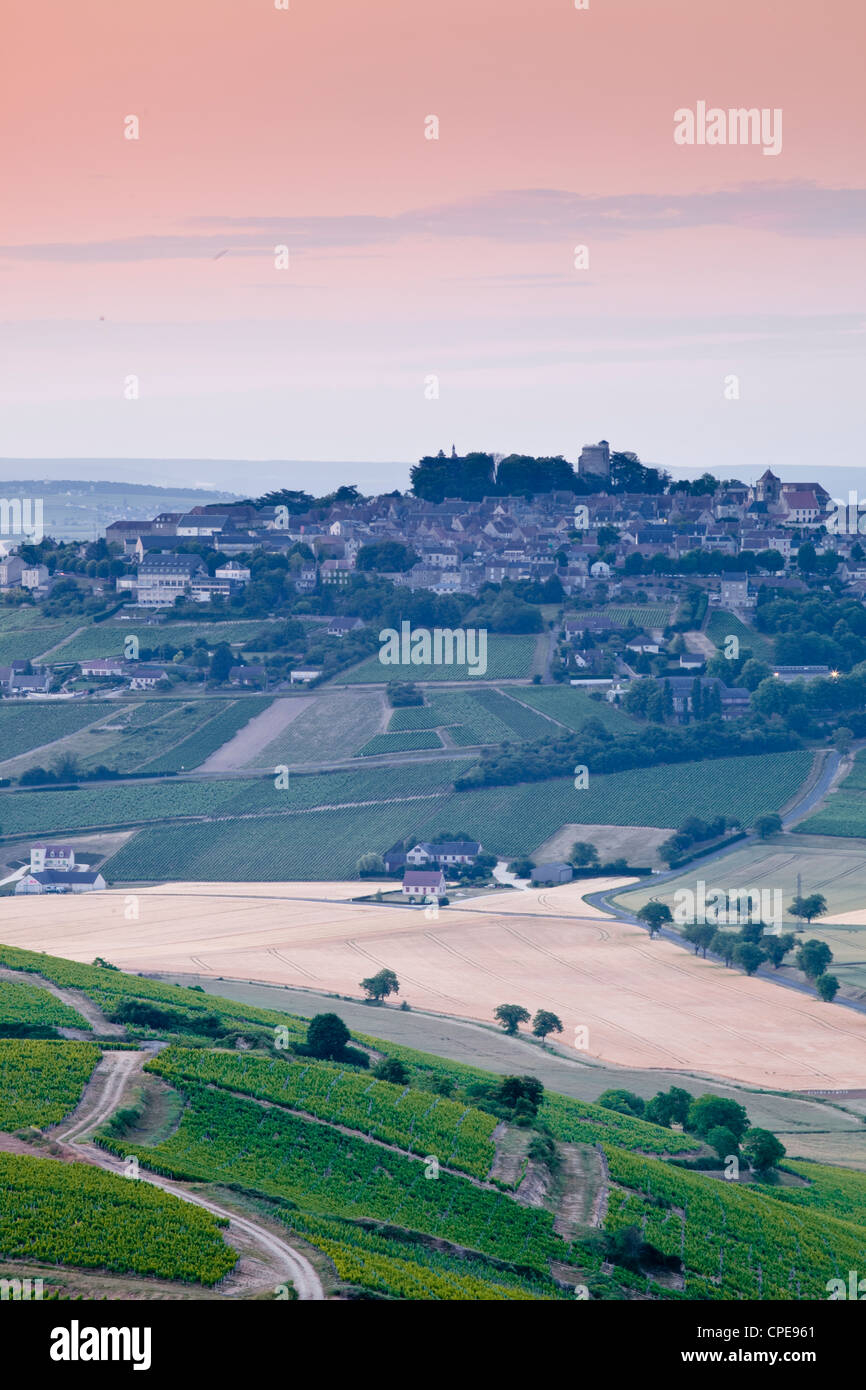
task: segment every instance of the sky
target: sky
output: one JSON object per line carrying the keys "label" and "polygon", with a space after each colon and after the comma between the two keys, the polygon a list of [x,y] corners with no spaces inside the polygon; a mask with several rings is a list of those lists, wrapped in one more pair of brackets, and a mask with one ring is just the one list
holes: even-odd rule
{"label": "sky", "polygon": [[[442,447],[578,455],[582,444],[603,437],[657,465],[739,474],[769,466],[862,466],[866,90],[861,82],[866,12],[861,0],[587,0],[440,0],[433,6],[394,0],[291,0],[152,0],[145,6],[81,0],[73,6],[6,0],[0,75],[0,455],[7,478],[27,459],[172,459],[171,481],[251,490],[261,479],[317,489],[316,466],[278,460],[357,460],[378,483],[405,484],[405,461]],[[759,144],[676,144],[674,113],[699,104],[777,112],[778,154]],[[217,461],[252,460],[243,477]]]}

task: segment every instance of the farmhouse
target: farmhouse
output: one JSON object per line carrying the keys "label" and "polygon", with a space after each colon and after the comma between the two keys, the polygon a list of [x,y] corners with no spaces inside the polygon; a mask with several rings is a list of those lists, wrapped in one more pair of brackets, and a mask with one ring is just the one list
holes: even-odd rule
{"label": "farmhouse", "polygon": [[404,896],[411,900],[424,899],[428,897],[435,897],[445,892],[445,877],[442,870],[424,870],[408,869],[403,877],[402,892]]}
{"label": "farmhouse", "polygon": [[98,871],[69,871],[45,870],[37,873],[29,872],[16,883],[15,894],[69,893],[80,893],[104,890],[107,886],[104,877]]}
{"label": "farmhouse", "polygon": [[436,843],[422,842],[413,847],[406,855],[406,862],[410,865],[416,866],[428,864],[435,864],[441,866],[455,864],[472,864],[482,847],[478,842],[468,841],[451,841]]}
{"label": "farmhouse", "polygon": [[31,846],[30,857],[30,866],[31,872],[40,872],[47,870],[66,872],[75,869],[75,851],[70,845],[38,843]]}

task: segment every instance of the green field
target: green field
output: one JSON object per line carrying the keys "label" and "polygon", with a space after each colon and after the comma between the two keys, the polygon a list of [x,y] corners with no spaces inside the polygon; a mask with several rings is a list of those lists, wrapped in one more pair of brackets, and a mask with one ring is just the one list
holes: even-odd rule
{"label": "green field", "polygon": [[711,612],[706,628],[706,636],[719,648],[723,648],[727,638],[732,635],[737,637],[741,650],[750,650],[755,659],[770,664],[774,661],[774,643],[772,638],[743,623],[739,618],[724,610],[715,609]]}
{"label": "green field", "polygon": [[426,706],[402,707],[395,709],[389,724],[389,732],[447,729],[451,740],[461,746],[492,744],[545,737],[556,730],[537,714],[503,692],[486,688],[478,691],[445,692],[438,694],[428,693]]}
{"label": "green field", "polygon": [[566,614],[566,620],[575,620],[582,617],[603,615],[612,619],[619,619],[622,624],[648,628],[664,628],[670,623],[674,609],[674,604],[647,603],[630,605],[607,604],[602,608],[591,613],[581,612],[574,614]]}
{"label": "green field", "polygon": [[88,725],[96,723],[109,714],[112,706],[106,702],[56,701],[30,701],[21,705],[4,701],[0,705],[0,759],[5,762],[74,733]]}
{"label": "green field", "polygon": [[99,1058],[99,1049],[95,1044],[87,1042],[0,1039],[0,1130],[12,1131],[32,1125],[41,1128],[60,1122],[78,1104],[83,1090]]}
{"label": "green field", "polygon": [[169,644],[177,648],[190,646],[200,639],[211,649],[221,642],[227,642],[235,648],[253,647],[257,638],[267,629],[267,620],[242,620],[230,622],[174,623],[169,622],[150,624],[132,621],[118,622],[110,620],[101,624],[90,624],[82,632],[66,641],[52,658],[58,662],[78,663],[82,660],[104,657],[120,657],[124,655],[124,641],[130,634],[138,638],[141,648],[150,650]]}
{"label": "green field", "polygon": [[856,755],[851,769],[837,790],[830,795],[823,806],[813,815],[798,825],[798,832],[806,834],[862,838],[866,837],[866,755],[866,749],[861,749]]}
{"label": "green field", "polygon": [[360,757],[377,756],[408,751],[416,751],[443,748],[442,741],[435,732],[418,731],[414,732],[389,732],[376,735],[361,747],[354,756]]}
{"label": "green field", "polygon": [[57,644],[70,637],[82,623],[81,619],[68,618],[46,619],[40,607],[27,605],[13,606],[1,605],[0,610],[0,664],[7,664],[16,659],[27,660],[42,656]]}
{"label": "green field", "polygon": [[0,1256],[147,1275],[212,1285],[225,1276],[237,1261],[237,1254],[223,1241],[219,1227],[226,1224],[205,1211],[149,1184],[110,1173],[91,1165],[0,1153],[0,1187],[4,1191],[0,1212]]}
{"label": "green field", "polygon": [[[636,722],[616,706],[603,699],[594,700],[586,690],[564,685],[550,686],[531,686],[520,690],[518,698],[542,714],[573,731],[579,731],[588,719],[595,719],[612,732],[634,731],[637,726]],[[541,736],[556,736],[559,731],[552,725],[546,723],[546,734]]]}
{"label": "green field", "polygon": [[489,681],[528,677],[531,671],[533,659],[538,638],[533,635],[515,635],[489,634],[487,641],[487,669],[483,675],[475,676],[467,665],[384,665],[376,655],[334,678],[332,684],[383,684],[393,680],[411,680],[415,682],[457,682],[480,679]]}
{"label": "green field", "polygon": [[[172,826],[147,828],[135,836],[108,862],[108,881],[186,880],[219,881],[273,881],[355,877],[357,858],[369,851],[382,852],[397,839],[413,835],[425,838],[462,826],[489,850],[508,858],[532,851],[567,823],[674,827],[687,813],[709,818],[724,812],[750,825],[758,814],[778,809],[796,792],[810,770],[812,754],[798,751],[666,766],[591,777],[588,788],[577,791],[570,777],[457,792],[447,790],[447,761],[374,770],[392,780],[347,791],[348,773],[292,780],[286,793],[274,793],[265,780],[244,791],[242,782],[231,783],[237,800],[220,800],[219,783],[203,785],[225,816],[260,807],[273,811],[275,797],[289,797],[302,781],[315,781],[318,797],[330,795],[333,803],[366,800],[390,787],[391,798],[376,805],[344,805],[335,810],[307,810],[300,816],[282,814],[186,825],[181,844]],[[296,797],[283,803],[286,811],[304,809]],[[317,805],[308,786],[302,792],[308,806]],[[152,819],[159,819],[158,798],[151,798]],[[344,778],[342,797],[335,796],[336,777]],[[180,786],[156,790],[180,793]]]}
{"label": "green field", "polygon": [[[720,860],[704,866],[699,860],[665,883],[625,890],[616,895],[615,901],[632,913],[642,908],[651,896],[668,905],[672,912],[677,904],[676,894],[686,890],[696,895],[698,880],[704,881],[706,895],[716,891],[780,892],[782,909],[781,924],[784,931],[802,929],[805,937],[825,941],[833,953],[832,971],[843,984],[859,990],[866,989],[866,924],[838,925],[838,917],[863,911],[866,904],[866,845],[858,842],[807,837],[798,833],[741,848],[735,847]],[[829,907],[826,915],[807,925],[790,916],[788,909],[799,887],[804,895],[822,893]],[[772,895],[764,901],[773,904]]]}

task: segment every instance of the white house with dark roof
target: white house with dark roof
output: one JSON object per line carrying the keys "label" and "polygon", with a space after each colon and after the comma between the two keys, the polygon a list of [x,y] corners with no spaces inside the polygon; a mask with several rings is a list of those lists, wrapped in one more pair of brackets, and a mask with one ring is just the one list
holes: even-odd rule
{"label": "white house with dark roof", "polygon": [[402,894],[411,900],[424,900],[429,897],[436,897],[445,893],[445,875],[441,869],[431,870],[423,870],[408,868],[405,873],[402,883]]}
{"label": "white house with dark roof", "polygon": [[75,852],[71,845],[39,842],[32,845],[30,853],[30,866],[31,872],[39,872],[47,870],[53,870],[67,872],[75,869]]}

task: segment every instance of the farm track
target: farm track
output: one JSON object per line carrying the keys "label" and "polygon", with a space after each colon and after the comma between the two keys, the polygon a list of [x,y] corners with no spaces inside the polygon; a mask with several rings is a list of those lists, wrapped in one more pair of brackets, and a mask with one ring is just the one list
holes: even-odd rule
{"label": "farm track", "polygon": [[[245,1238],[239,1243],[256,1248],[266,1268],[267,1278],[261,1275],[252,1280],[246,1275],[241,1285],[234,1273],[226,1276],[226,1294],[235,1282],[238,1291],[249,1292],[255,1283],[263,1291],[290,1279],[302,1301],[320,1301],[325,1297],[319,1276],[309,1260],[264,1225],[224,1207],[211,1199],[190,1191],[182,1185],[160,1175],[139,1169],[138,1179],[160,1188],[229,1222],[226,1234],[229,1241],[234,1230]],[[74,1114],[51,1132],[51,1137],[78,1158],[114,1173],[125,1173],[124,1161],[83,1140],[81,1136],[104,1124],[116,1109],[130,1080],[153,1053],[153,1047],[139,1052],[120,1051],[104,1054]],[[97,1082],[97,1092],[93,1094],[94,1078]]]}

